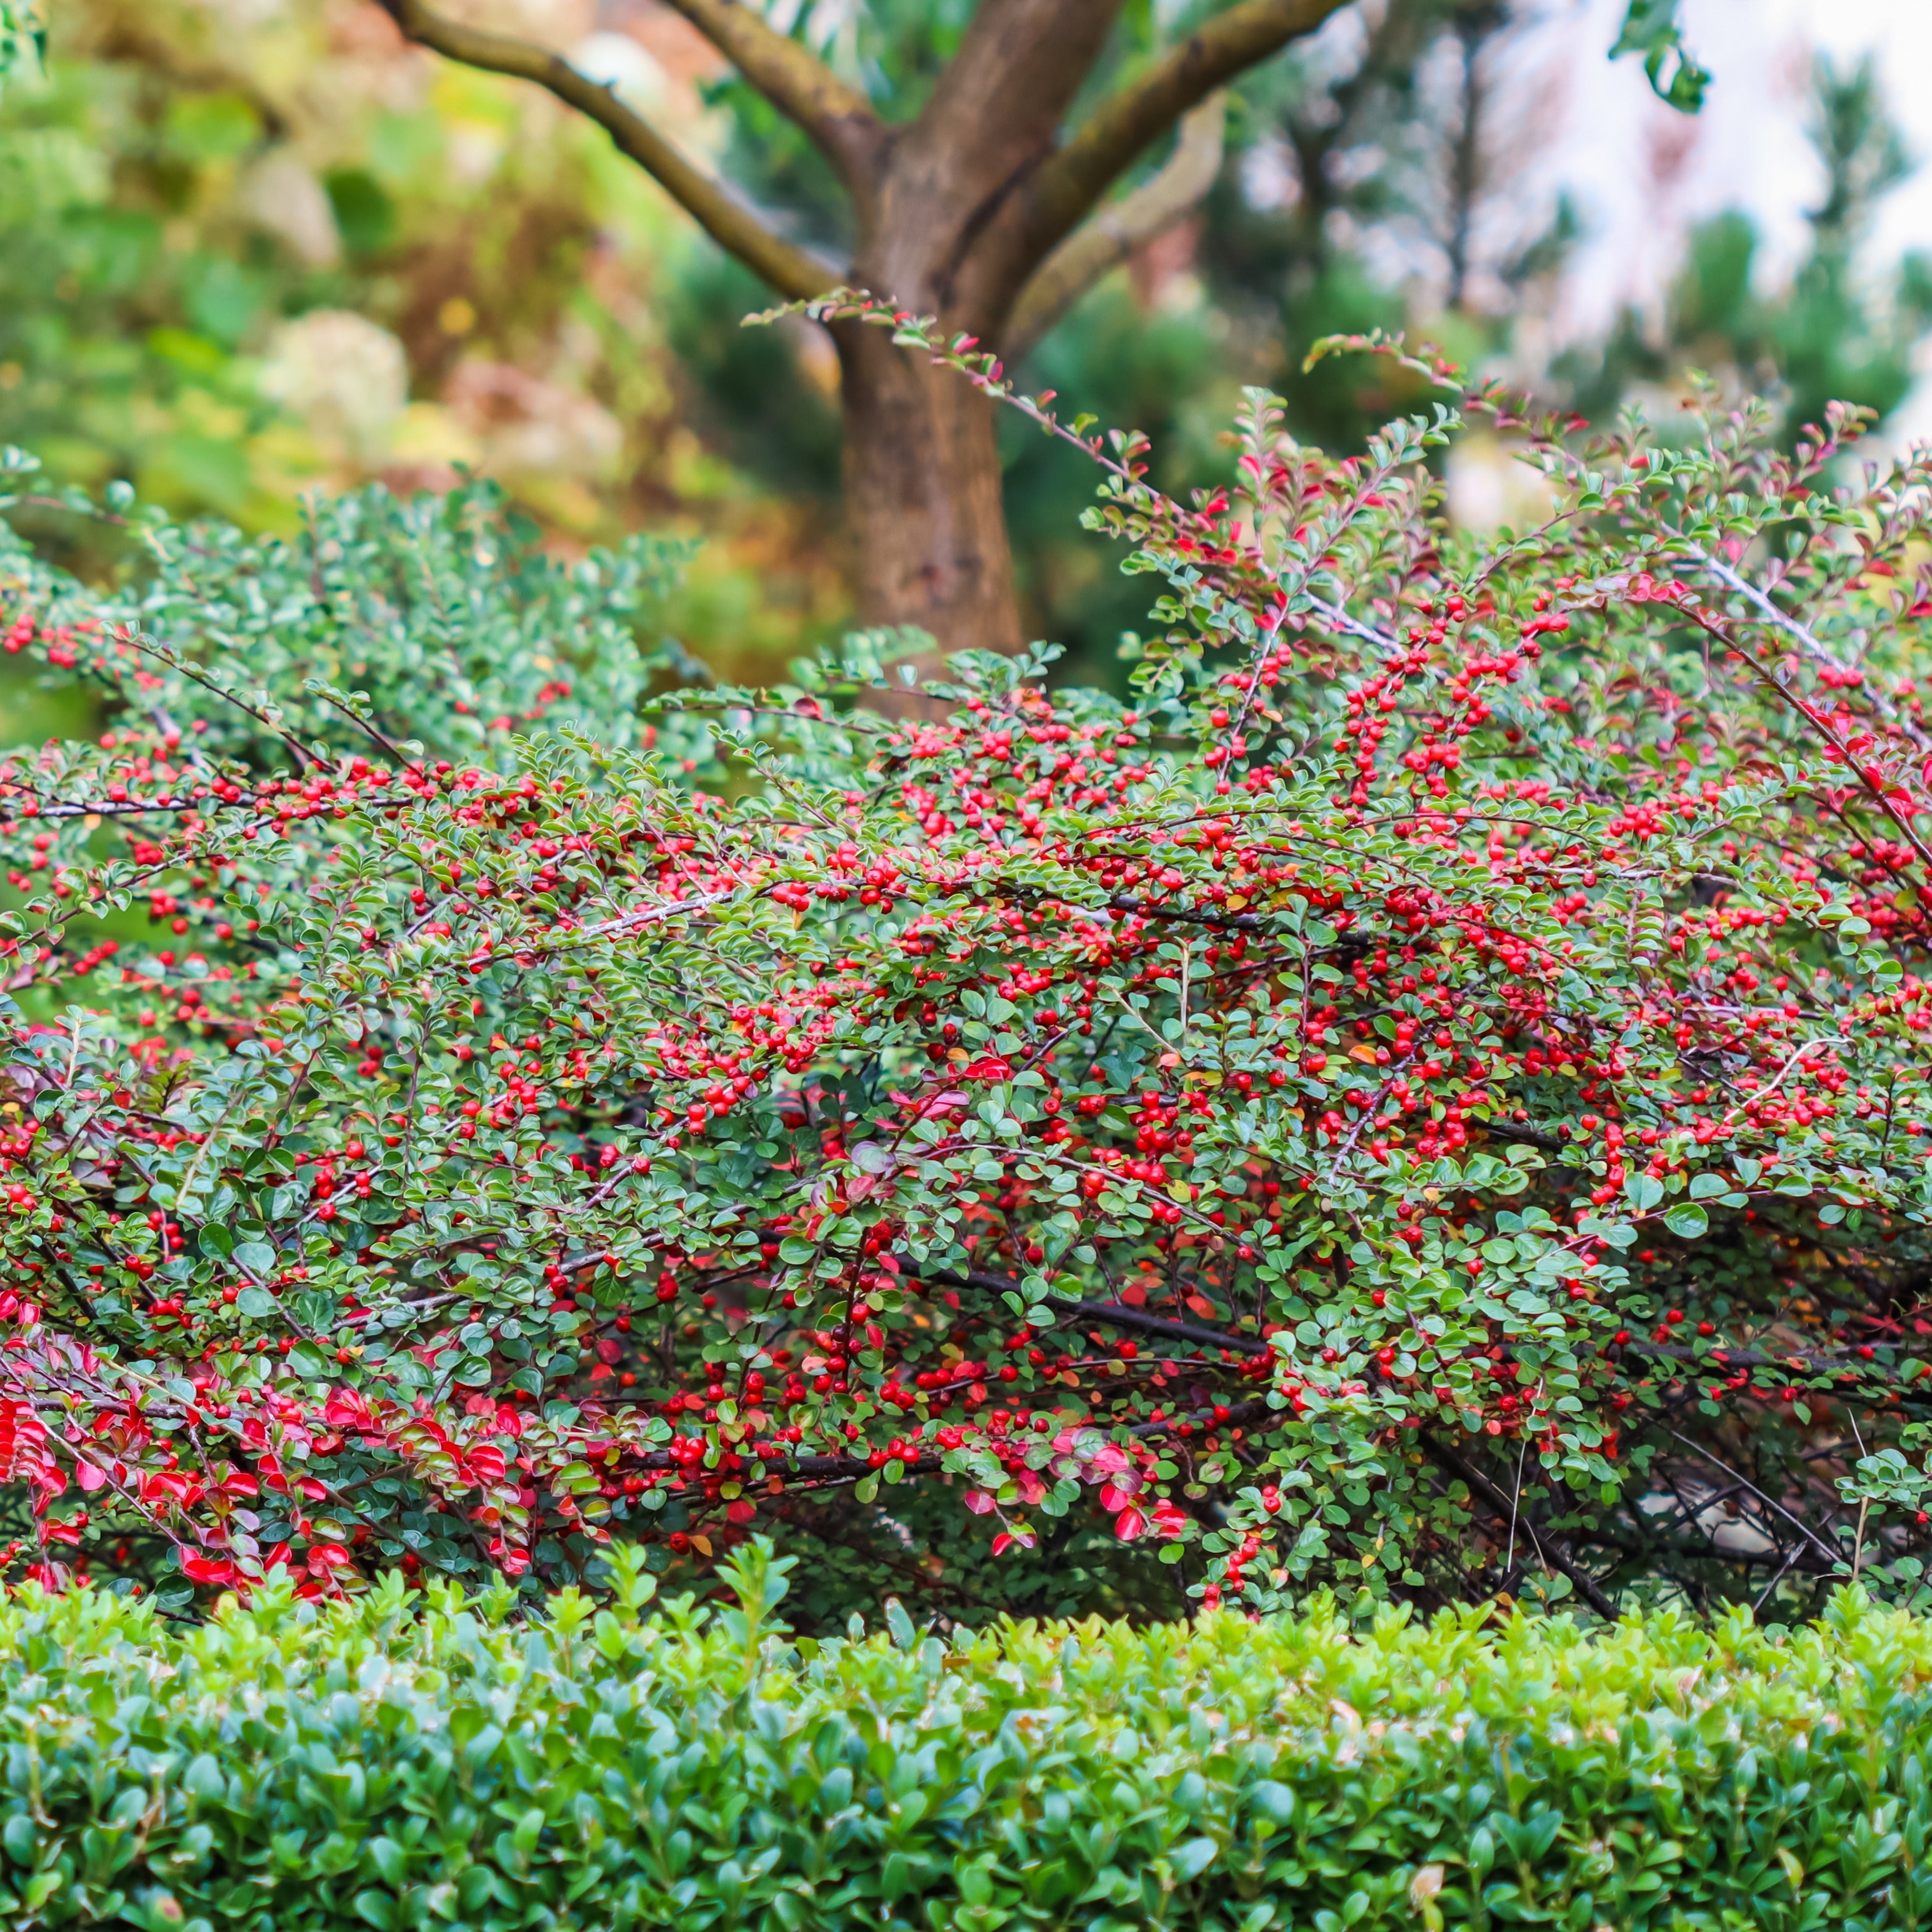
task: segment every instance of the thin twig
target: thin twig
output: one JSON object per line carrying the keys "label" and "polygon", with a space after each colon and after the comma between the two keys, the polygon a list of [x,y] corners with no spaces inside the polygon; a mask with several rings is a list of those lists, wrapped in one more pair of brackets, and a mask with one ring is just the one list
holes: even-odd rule
{"label": "thin twig", "polygon": [[1834,1567],[1841,1559],[1840,1554],[1823,1542],[1801,1519],[1693,1440],[1672,1429],[1665,1432],[1742,1486],[1790,1523]]}

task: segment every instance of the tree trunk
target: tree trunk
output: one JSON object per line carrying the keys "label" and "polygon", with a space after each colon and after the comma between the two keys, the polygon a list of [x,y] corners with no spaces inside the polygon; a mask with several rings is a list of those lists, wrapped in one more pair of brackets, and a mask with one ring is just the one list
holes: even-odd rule
{"label": "tree trunk", "polygon": [[932,368],[922,356],[894,345],[885,329],[848,322],[834,329],[842,362],[844,481],[859,619],[864,626],[913,626],[932,633],[942,653],[975,647],[1012,652],[1022,644],[992,406],[957,372]]}
{"label": "tree trunk", "polygon": [[[732,0],[670,0],[751,86],[814,142],[851,197],[858,243],[847,283],[995,347],[1010,321],[1020,349],[1123,252],[1197,200],[1219,161],[1218,110],[1211,141],[1186,136],[1160,172],[1118,204],[1100,232],[1081,227],[1115,182],[1161,136],[1240,72],[1321,25],[1345,0],[1238,0],[1198,24],[1164,53],[1132,63],[1130,76],[1063,141],[1060,134],[1121,14],[1125,0],[980,0],[915,118],[884,121],[866,95],[753,7]],[[844,470],[860,621],[927,630],[942,652],[976,647],[1011,652],[1022,645],[991,406],[962,379],[893,345],[883,331],[847,324],[835,329],[843,372]],[[379,0],[406,37],[470,66],[533,82],[591,118],[724,248],[789,300],[809,301],[832,292],[832,272],[822,257],[790,240],[616,94],[553,49],[443,16],[426,0]],[[1052,272],[1030,312],[1024,291],[1043,266]]]}

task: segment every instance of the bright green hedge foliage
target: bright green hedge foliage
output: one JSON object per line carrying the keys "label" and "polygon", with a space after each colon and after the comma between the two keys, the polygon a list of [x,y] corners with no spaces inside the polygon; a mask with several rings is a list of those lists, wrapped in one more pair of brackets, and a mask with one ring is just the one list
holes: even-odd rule
{"label": "bright green hedge foliage", "polygon": [[1192,1625],[1019,1624],[946,1642],[917,1634],[895,1605],[887,1632],[796,1650],[764,1621],[782,1585],[753,1559],[744,1610],[707,1612],[676,1602],[652,1621],[567,1593],[536,1626],[440,1585],[412,1601],[397,1580],[350,1604],[299,1606],[268,1594],[204,1625],[172,1628],[106,1594],[20,1594],[4,1606],[5,1923],[10,1926],[477,1928],[1020,1928],[1504,1927],[1798,1928],[1921,1926],[1932,1914],[1924,1759],[1932,1742],[1932,1625],[1842,1594],[1819,1627],[1767,1634],[1740,1615],[1710,1630],[1669,1615],[1592,1636],[1561,1619],[1485,1630],[1466,1615],[1424,1628],[1390,1612],[1356,1633],[1328,1609],[1261,1625],[1216,1612]]}

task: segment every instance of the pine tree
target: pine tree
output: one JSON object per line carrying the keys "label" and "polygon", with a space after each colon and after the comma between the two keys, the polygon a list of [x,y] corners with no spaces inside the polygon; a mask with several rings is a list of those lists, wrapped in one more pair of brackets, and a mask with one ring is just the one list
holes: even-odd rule
{"label": "pine tree", "polygon": [[1888,112],[1876,68],[1869,57],[1847,71],[1823,59],[1816,66],[1810,134],[1826,172],[1825,196],[1809,214],[1810,248],[1786,289],[1765,292],[1755,276],[1761,238],[1750,216],[1732,209],[1701,225],[1693,235],[1687,264],[1668,296],[1660,332],[1648,330],[1638,315],[1627,310],[1601,347],[1562,358],[1552,371],[1580,411],[1601,416],[1640,382],[1682,382],[1690,370],[1703,370],[1727,388],[1778,394],[1787,443],[1837,400],[1864,406],[1882,420],[1902,402],[1913,382],[1912,352],[1932,324],[1932,256],[1915,252],[1882,277],[1862,269],[1858,257],[1880,202],[1911,170],[1904,140]]}

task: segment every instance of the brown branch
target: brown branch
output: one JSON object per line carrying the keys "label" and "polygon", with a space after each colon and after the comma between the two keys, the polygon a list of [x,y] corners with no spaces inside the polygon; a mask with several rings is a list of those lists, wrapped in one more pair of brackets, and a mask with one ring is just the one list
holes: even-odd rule
{"label": "brown branch", "polygon": [[1236,76],[1318,28],[1346,0],[1240,0],[1240,3],[1208,21],[1103,104],[1041,170],[1030,196],[1029,241],[1034,259],[1040,259],[1073,230],[1126,167],[1180,117]]}
{"label": "brown branch", "polygon": [[865,94],[840,80],[827,65],[798,41],[771,27],[746,0],[669,0],[669,3],[706,38],[767,100],[800,126],[822,151],[856,198],[870,191],[884,130]]}
{"label": "brown branch", "polygon": [[310,754],[278,722],[278,714],[273,715],[247,701],[164,648],[148,634],[129,626],[115,631],[112,640],[126,645],[163,664],[195,684],[232,704],[257,721],[292,753],[298,769],[306,772],[314,761]]}
{"label": "brown branch", "polygon": [[1554,1568],[1568,1578],[1584,1600],[1606,1622],[1617,1621],[1617,1609],[1588,1572],[1579,1564],[1562,1539],[1546,1529],[1540,1529],[1458,1449],[1438,1438],[1428,1438],[1424,1440],[1425,1452],[1443,1468],[1460,1478],[1500,1520],[1517,1522],[1541,1556]]}
{"label": "brown branch", "polygon": [[[1267,1340],[1156,1316],[1122,1304],[1068,1300],[1050,1295],[1046,1304],[1064,1317],[1204,1347],[1253,1355],[1272,1354],[1272,1345]],[[940,1284],[965,1286],[996,1292],[1020,1292],[1022,1285],[1017,1279],[974,1270],[937,1271],[921,1279]]]}
{"label": "brown branch", "polygon": [[1676,605],[1690,621],[1726,645],[1825,742],[1835,760],[1876,803],[1928,868],[1932,868],[1932,849],[1914,825],[1914,815],[1924,808],[1922,800],[1912,800],[1910,811],[1901,809],[1893,800],[1892,784],[1880,770],[1857,754],[1828,715],[1784,680],[1775,668],[1744,645],[1727,616],[1709,612],[1699,604]]}
{"label": "brown branch", "polygon": [[906,134],[905,155],[920,188],[937,188],[947,201],[986,219],[985,198],[1000,195],[1016,184],[1016,167],[1046,157],[1057,129],[1102,49],[1120,10],[1122,0],[982,0],[954,55],[940,72],[926,104]]}
{"label": "brown branch", "polygon": [[1106,903],[1110,910],[1141,918],[1203,926],[1211,928],[1264,933],[1271,930],[1267,915],[1252,914],[1222,914],[1188,908],[1167,907],[1125,896],[1111,896]]}
{"label": "brown branch", "polygon": [[1000,340],[1002,352],[1009,362],[1017,362],[1103,276],[1147,244],[1185,218],[1209,192],[1220,168],[1223,146],[1226,97],[1218,92],[1190,111],[1181,122],[1174,152],[1157,173],[1118,202],[1104,208],[1059,245],[1034,274],[1022,290]]}
{"label": "brown branch", "polygon": [[1840,1553],[1828,1545],[1802,1520],[1691,1439],[1672,1430],[1666,1431],[1677,1441],[1750,1492],[1798,1530],[1827,1562],[1836,1565],[1841,1559]]}
{"label": "brown branch", "polygon": [[895,302],[947,314],[950,325],[994,334],[1022,280],[1046,248],[1028,252],[1031,186],[1117,20],[1123,0],[980,0],[955,52],[937,74],[931,94],[915,119],[890,131],[891,151],[853,262],[854,282],[891,296]]}
{"label": "brown branch", "polygon": [[[58,820],[79,817],[134,818],[155,813],[170,814],[184,812],[207,814],[221,810],[254,810],[260,802],[254,794],[244,794],[234,801],[225,801],[211,794],[205,796],[170,796],[153,800],[120,801],[86,800],[38,806],[32,814],[34,820]],[[0,785],[0,798],[11,796],[12,787]]]}
{"label": "brown branch", "polygon": [[672,142],[619,100],[610,88],[591,80],[556,52],[529,41],[463,26],[434,12],[419,0],[378,0],[406,38],[462,64],[533,82],[603,127],[620,151],[646,171],[720,244],[782,295],[798,300],[828,292],[839,278],[811,254],[774,233],[722,183],[688,160]]}
{"label": "brown branch", "polygon": [[[1781,1352],[1716,1345],[1702,1348],[1634,1340],[1628,1342],[1609,1344],[1610,1350],[1636,1358],[1681,1364],[1696,1372],[1700,1379],[1713,1380],[1730,1370],[1763,1367],[1780,1371],[1783,1376],[1829,1376],[1839,1381],[1880,1387],[1908,1400],[1932,1400],[1932,1376],[1906,1373],[1918,1358],[1898,1362],[1868,1361],[1846,1352],[1826,1354],[1798,1351]],[[1916,1384],[1923,1384],[1922,1391],[1915,1396]],[[1834,1390],[1811,1390],[1828,1395]]]}

